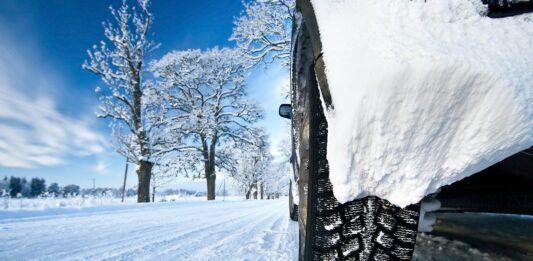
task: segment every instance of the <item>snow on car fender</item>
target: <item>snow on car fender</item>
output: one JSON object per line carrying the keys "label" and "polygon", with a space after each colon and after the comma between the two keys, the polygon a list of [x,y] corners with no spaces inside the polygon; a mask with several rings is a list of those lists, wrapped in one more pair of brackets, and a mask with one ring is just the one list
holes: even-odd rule
{"label": "snow on car fender", "polygon": [[452,1],[448,0],[429,1],[415,0],[333,1],[311,0],[320,34],[323,61],[332,104],[325,112],[328,125],[328,159],[334,195],[341,203],[371,195],[375,195],[401,207],[418,202],[425,196],[443,186],[465,178],[533,145],[533,49],[533,13],[498,19],[486,17],[487,9],[479,0]]}

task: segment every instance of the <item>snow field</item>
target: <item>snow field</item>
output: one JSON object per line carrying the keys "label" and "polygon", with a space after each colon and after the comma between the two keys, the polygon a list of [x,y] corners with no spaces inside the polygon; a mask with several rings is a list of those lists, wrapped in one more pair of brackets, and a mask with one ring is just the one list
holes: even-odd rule
{"label": "snow field", "polygon": [[[32,198],[14,198],[4,197],[0,198],[0,211],[3,210],[15,211],[20,210],[42,210],[52,208],[80,208],[97,206],[114,205],[121,204],[121,198],[109,197],[104,196],[100,197],[95,197],[91,196],[87,197],[77,196],[79,197],[57,198],[52,197]],[[125,197],[125,204],[130,204],[138,202],[136,197]]]}
{"label": "snow field", "polygon": [[[110,196],[76,196],[74,197],[65,197],[67,198],[58,197],[19,198],[0,197],[0,211],[9,211],[13,213],[20,210],[25,211],[38,211],[50,209],[57,212],[59,208],[76,209],[90,208],[100,206],[107,206],[137,204],[137,196],[125,197],[123,204],[120,199],[122,198]],[[156,202],[171,202],[178,201],[180,202],[203,201],[207,200],[205,195],[200,196],[182,195],[176,194],[178,195],[156,195]],[[216,200],[227,201],[239,201],[245,198],[241,196],[230,195],[225,197],[221,196]]]}

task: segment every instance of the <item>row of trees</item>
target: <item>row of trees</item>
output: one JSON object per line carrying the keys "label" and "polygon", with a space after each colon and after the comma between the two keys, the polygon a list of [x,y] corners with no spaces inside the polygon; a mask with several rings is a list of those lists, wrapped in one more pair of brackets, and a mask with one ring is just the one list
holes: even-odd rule
{"label": "row of trees", "polygon": [[280,150],[284,154],[275,162],[269,150],[268,144],[262,144],[258,146],[252,146],[242,147],[234,151],[235,161],[233,176],[241,187],[245,195],[246,199],[254,198],[255,199],[259,198],[262,199],[266,196],[268,198],[278,197],[286,192],[289,184],[289,176],[290,170],[289,157],[286,152],[290,152],[290,148],[286,142]]}
{"label": "row of trees", "polygon": [[[122,194],[122,189],[116,188],[91,188],[81,189],[79,185],[72,184],[61,186],[54,182],[47,186],[44,178],[32,178],[29,182],[26,178],[14,177],[13,176],[9,178],[6,175],[0,182],[0,196],[8,196],[14,198],[25,198],[48,197],[63,197],[86,196],[103,196],[120,197]],[[137,193],[135,189],[129,187],[124,194],[128,197],[136,195]]]}
{"label": "row of trees", "polygon": [[[290,63],[291,37],[292,24],[295,18],[295,0],[258,0],[256,1],[244,2],[244,12],[235,19],[233,32],[229,40],[234,41],[238,50],[251,60],[253,65],[262,63],[266,65],[278,60],[283,66],[288,67]],[[247,199],[260,197],[262,200],[266,194],[267,198],[279,197],[282,191],[287,191],[290,169],[289,161],[290,155],[290,142],[282,142],[280,148],[281,156],[276,163],[271,155],[267,143],[254,147],[249,147],[236,153],[237,159],[236,164],[237,168],[234,175],[237,181],[242,187]]]}
{"label": "row of trees", "polygon": [[215,198],[216,171],[224,171],[246,187],[247,194],[258,185],[277,187],[261,179],[267,171],[271,157],[268,152],[268,142],[263,130],[257,127],[255,123],[262,118],[262,111],[248,95],[246,88],[246,77],[256,64],[281,59],[282,63],[287,64],[290,51],[290,31],[295,0],[260,0],[245,4],[245,11],[236,19],[234,32],[230,39],[236,42],[236,48],[215,48],[204,50],[173,51],[154,61],[147,61],[147,54],[159,46],[148,39],[154,16],[148,11],[149,1],[139,0],[136,7],[130,8],[124,0],[119,10],[110,8],[114,21],[104,23],[105,40],[88,51],[89,59],[82,64],[84,69],[99,76],[108,88],[95,88],[100,100],[100,110],[98,117],[110,119],[117,152],[137,165],[138,189],[138,202],[150,202],[150,185],[152,177],[182,174],[194,178],[206,179],[208,201]]}
{"label": "row of trees", "polygon": [[52,183],[48,186],[46,186],[46,181],[42,178],[33,178],[29,181],[26,180],[26,178],[14,177],[13,176],[9,178],[5,176],[0,182],[0,196],[20,197],[31,198],[42,196],[44,195],[56,197],[59,196],[65,196],[78,195],[80,192],[80,187],[76,185],[69,185],[61,187],[56,183]]}

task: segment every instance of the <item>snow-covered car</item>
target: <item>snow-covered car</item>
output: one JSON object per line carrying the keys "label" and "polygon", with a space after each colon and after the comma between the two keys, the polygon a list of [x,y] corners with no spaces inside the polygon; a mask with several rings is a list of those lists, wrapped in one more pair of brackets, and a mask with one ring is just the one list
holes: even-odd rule
{"label": "snow-covered car", "polygon": [[[291,104],[280,105],[279,115],[292,120],[294,178],[291,183],[290,204],[291,218],[299,221],[300,235],[300,260],[411,260],[420,221],[424,221],[424,212],[438,208],[442,211],[470,211],[533,214],[533,12],[533,0],[432,0],[384,0],[352,1],[298,0],[296,17],[293,26],[291,82]],[[426,208],[422,200],[439,203]]]}

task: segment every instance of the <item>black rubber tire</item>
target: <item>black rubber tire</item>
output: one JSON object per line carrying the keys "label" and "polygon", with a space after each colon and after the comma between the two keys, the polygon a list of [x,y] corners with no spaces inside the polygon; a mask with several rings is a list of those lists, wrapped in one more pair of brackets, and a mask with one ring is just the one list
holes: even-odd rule
{"label": "black rubber tire", "polygon": [[298,205],[294,204],[293,194],[292,187],[292,181],[291,179],[289,186],[289,215],[291,220],[294,221],[298,221]]}
{"label": "black rubber tire", "polygon": [[406,208],[397,207],[385,200],[371,196],[341,204],[334,198],[332,185],[329,178],[329,169],[326,156],[327,150],[327,125],[319,95],[318,86],[313,68],[309,79],[310,88],[306,88],[309,102],[305,109],[309,110],[309,146],[307,171],[300,171],[300,253],[300,260],[411,260],[416,240],[419,212],[419,205],[413,205]]}
{"label": "black rubber tire", "polygon": [[290,211],[290,219],[293,221],[298,221],[298,205],[294,204],[291,206],[293,206]]}

